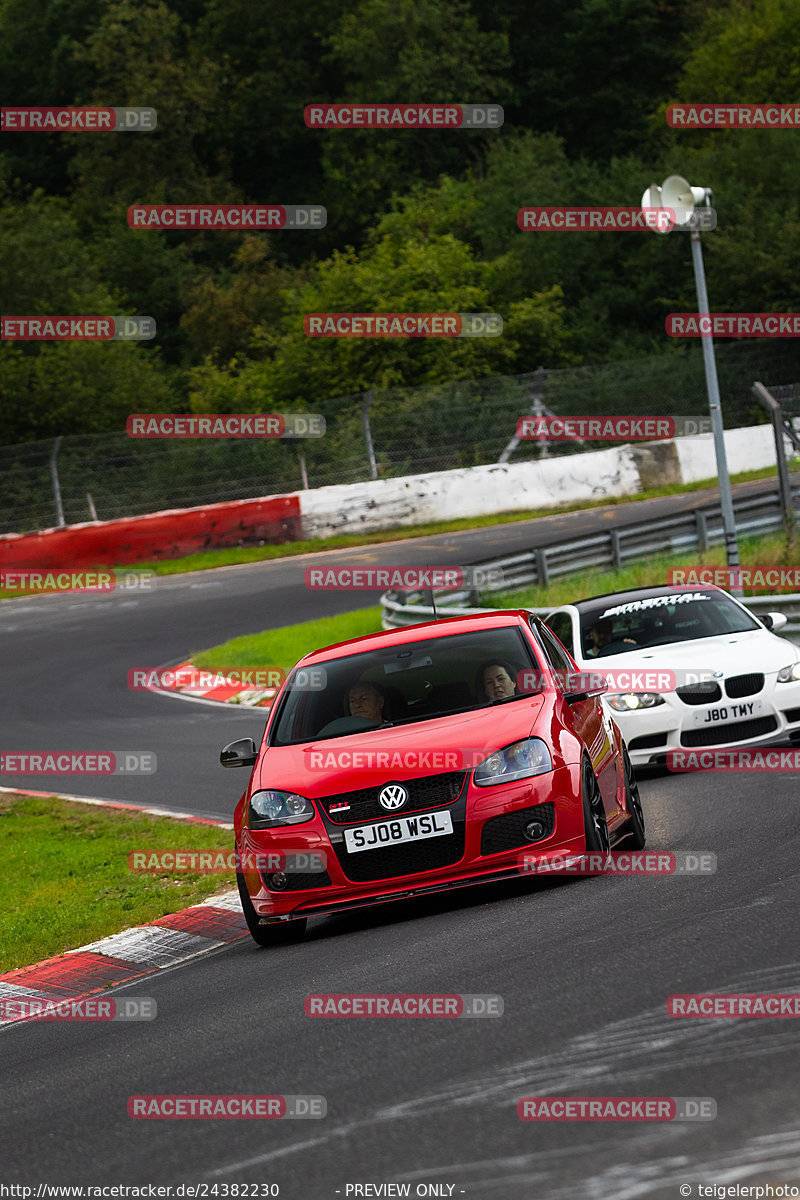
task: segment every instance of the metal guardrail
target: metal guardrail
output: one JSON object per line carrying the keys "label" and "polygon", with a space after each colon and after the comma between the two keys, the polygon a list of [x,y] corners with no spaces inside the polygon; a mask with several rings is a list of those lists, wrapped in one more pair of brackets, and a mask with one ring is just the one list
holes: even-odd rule
{"label": "metal guardrail", "polygon": [[[487,577],[483,592],[508,591],[527,586],[547,586],[552,578],[589,568],[618,569],[638,559],[662,553],[681,554],[694,549],[702,552],[724,541],[721,509],[715,504],[657,522],[643,522],[473,565],[486,571]],[[474,606],[479,597],[475,588],[458,592],[436,593],[436,611],[426,600],[430,593],[385,592],[381,598],[381,622],[384,629],[406,627],[442,616],[468,615],[491,610]],[[777,531],[784,527],[780,495],[776,493],[739,500],[735,506],[737,533],[747,536]],[[758,614],[758,610],[784,612],[789,620],[782,633],[800,644],[800,598],[799,594],[750,597],[744,603]],[[544,615],[553,610],[551,606],[529,610]],[[800,489],[792,492],[795,509],[800,501]]]}
{"label": "metal guardrail", "polygon": [[[471,615],[500,610],[482,607],[471,607],[438,603],[435,612],[431,605],[399,603],[388,598],[388,592],[381,599],[383,629],[406,627],[444,617]],[[744,598],[742,602],[758,617],[761,612],[781,612],[787,616],[788,622],[779,634],[800,645],[800,593],[792,593]],[[543,617],[561,605],[551,605],[543,608],[529,606],[527,610]]]}

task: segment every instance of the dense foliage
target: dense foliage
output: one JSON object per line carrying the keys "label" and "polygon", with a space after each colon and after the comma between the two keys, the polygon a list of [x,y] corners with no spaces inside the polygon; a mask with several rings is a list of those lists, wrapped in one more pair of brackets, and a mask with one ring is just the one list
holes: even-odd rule
{"label": "dense foliage", "polygon": [[[686,351],[663,333],[666,312],[697,308],[687,235],[520,233],[515,215],[522,204],[637,204],[645,186],[675,171],[714,189],[720,228],[703,238],[712,309],[730,311],[800,311],[799,131],[674,131],[663,119],[668,102],[709,100],[792,101],[799,91],[800,8],[794,0],[416,0],[113,0],[0,0],[0,68],[6,104],[148,105],[158,109],[158,130],[149,134],[8,133],[0,149],[0,284],[4,314],[142,312],[156,317],[159,333],[153,344],[0,343],[0,442],[7,444],[65,434],[121,430],[130,411],[260,411],[301,407],[334,415],[365,389],[430,384]],[[328,208],[328,226],[318,233],[157,232],[129,230],[125,213],[132,202],[319,202]],[[306,129],[302,110],[311,101],[498,101],[505,108],[505,126],[497,131],[327,131]],[[498,311],[506,321],[503,338],[436,341],[313,340],[301,331],[305,311]]]}

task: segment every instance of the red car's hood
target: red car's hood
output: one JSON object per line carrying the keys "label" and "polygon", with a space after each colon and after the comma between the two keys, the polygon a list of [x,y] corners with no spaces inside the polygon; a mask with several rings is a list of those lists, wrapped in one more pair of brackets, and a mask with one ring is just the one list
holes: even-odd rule
{"label": "red car's hood", "polygon": [[483,758],[497,750],[529,735],[544,703],[544,696],[538,695],[498,706],[410,724],[310,742],[295,746],[266,748],[254,773],[253,789],[289,790],[313,798],[380,785],[391,780],[400,781],[453,770],[471,769]]}

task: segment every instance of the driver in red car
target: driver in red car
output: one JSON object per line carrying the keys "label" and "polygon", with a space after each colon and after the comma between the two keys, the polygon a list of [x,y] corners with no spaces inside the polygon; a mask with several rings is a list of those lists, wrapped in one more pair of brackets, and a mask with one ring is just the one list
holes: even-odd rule
{"label": "driver in red car", "polygon": [[367,682],[359,682],[350,687],[347,697],[347,706],[349,715],[367,720],[379,727],[383,722],[384,697],[374,684]]}

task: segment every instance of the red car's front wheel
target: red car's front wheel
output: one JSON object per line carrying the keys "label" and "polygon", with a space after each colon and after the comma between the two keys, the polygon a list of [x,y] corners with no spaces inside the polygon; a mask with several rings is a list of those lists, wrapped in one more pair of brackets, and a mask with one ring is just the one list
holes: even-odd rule
{"label": "red car's front wheel", "polygon": [[237,872],[237,885],[244,915],[251,936],[261,946],[272,946],[288,944],[301,939],[305,932],[308,919],[302,918],[278,924],[261,925],[259,916],[254,908],[243,876]]}

